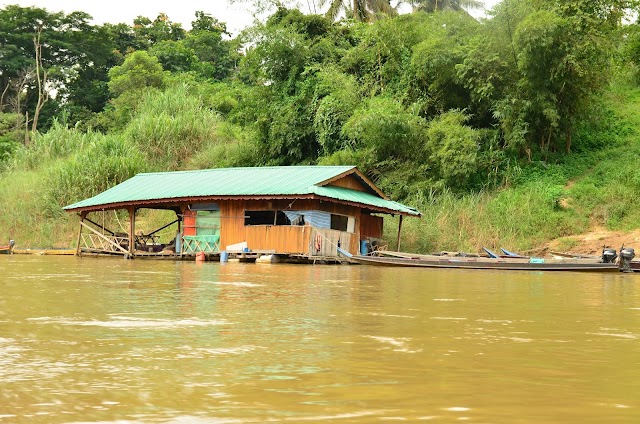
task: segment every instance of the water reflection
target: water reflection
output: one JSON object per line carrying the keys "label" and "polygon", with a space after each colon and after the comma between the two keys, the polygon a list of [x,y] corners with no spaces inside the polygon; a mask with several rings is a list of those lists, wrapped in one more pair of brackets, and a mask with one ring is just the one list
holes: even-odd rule
{"label": "water reflection", "polygon": [[616,275],[404,270],[347,266],[308,266],[136,261],[111,259],[15,256],[0,259],[4,290],[0,291],[0,422],[61,423],[83,422],[170,423],[293,422],[463,421],[500,423],[579,422],[636,422],[640,417],[640,362],[640,302],[635,275]]}

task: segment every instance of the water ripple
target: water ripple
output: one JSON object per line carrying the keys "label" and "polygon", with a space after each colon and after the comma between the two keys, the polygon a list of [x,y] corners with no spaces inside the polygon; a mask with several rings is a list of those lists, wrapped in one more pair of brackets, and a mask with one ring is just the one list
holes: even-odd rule
{"label": "water ripple", "polygon": [[65,318],[53,318],[49,317],[27,318],[31,321],[36,321],[43,324],[56,324],[72,326],[87,326],[128,329],[133,328],[168,329],[184,327],[198,327],[224,325],[229,323],[224,320],[216,320],[184,319],[177,320],[163,319],[140,318],[117,316],[113,316],[111,320],[107,321],[93,320],[77,320]]}

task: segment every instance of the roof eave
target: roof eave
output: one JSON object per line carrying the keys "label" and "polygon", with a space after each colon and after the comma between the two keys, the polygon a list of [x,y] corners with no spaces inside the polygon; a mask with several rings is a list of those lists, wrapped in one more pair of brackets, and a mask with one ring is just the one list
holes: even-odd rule
{"label": "roof eave", "polygon": [[86,212],[93,212],[107,210],[125,209],[131,206],[138,206],[139,208],[162,209],[170,209],[184,203],[194,203],[221,200],[275,200],[282,199],[286,200],[297,199],[314,199],[353,206],[365,209],[373,210],[377,212],[395,215],[395,214],[420,217],[421,215],[417,210],[415,214],[408,212],[357,202],[341,200],[329,197],[312,194],[301,194],[297,195],[264,195],[242,196],[207,196],[193,197],[175,198],[153,199],[141,201],[138,200],[134,201],[121,202],[73,208],[69,207],[62,208],[67,212],[73,213]]}

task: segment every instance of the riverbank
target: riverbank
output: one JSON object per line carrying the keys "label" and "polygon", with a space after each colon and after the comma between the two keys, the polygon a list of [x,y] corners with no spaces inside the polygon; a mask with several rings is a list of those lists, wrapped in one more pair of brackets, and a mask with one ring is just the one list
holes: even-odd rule
{"label": "riverbank", "polygon": [[[593,253],[604,245],[619,248],[621,244],[640,248],[640,238],[637,229],[640,218],[640,177],[636,175],[640,166],[640,145],[637,140],[640,133],[640,90],[620,83],[609,92],[606,102],[612,114],[607,121],[593,127],[589,133],[579,133],[575,137],[589,137],[594,149],[540,161],[514,165],[509,176],[501,187],[463,195],[445,191],[437,194],[423,192],[401,200],[423,212],[423,219],[406,219],[403,225],[402,250],[424,253],[440,250],[480,251],[483,246],[495,249],[502,247],[520,251],[537,251],[552,250]],[[0,173],[0,240],[15,239],[17,248],[73,248],[77,237],[77,216],[63,213],[54,188],[70,184],[63,181],[66,174],[59,172],[76,151],[70,146],[96,142],[71,130],[59,130],[66,147],[54,146],[40,152],[41,160],[24,159],[25,165]],[[387,218],[385,222],[385,237],[394,249],[398,225],[397,219]],[[141,221],[151,226],[166,219],[161,213],[142,213]],[[118,229],[119,216],[111,214],[103,217]]]}

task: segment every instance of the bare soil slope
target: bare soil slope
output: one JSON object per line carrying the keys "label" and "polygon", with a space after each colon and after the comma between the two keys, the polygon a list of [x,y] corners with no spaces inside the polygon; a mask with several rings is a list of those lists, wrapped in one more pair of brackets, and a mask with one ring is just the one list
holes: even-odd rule
{"label": "bare soil slope", "polygon": [[631,232],[613,231],[600,228],[596,228],[587,233],[573,236],[565,237],[551,241],[540,249],[541,251],[568,252],[574,253],[599,255],[602,251],[603,246],[611,247],[619,250],[622,245],[634,248],[640,253],[640,229]]}

